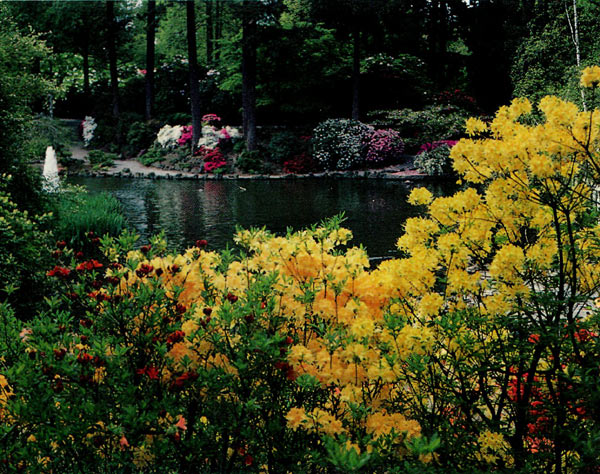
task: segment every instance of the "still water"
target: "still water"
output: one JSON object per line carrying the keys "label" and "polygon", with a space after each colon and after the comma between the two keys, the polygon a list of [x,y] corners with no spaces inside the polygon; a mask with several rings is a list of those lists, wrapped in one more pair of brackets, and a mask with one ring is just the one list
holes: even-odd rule
{"label": "still water", "polygon": [[[411,187],[397,180],[352,179],[242,180],[198,181],[180,181],[140,179],[71,177],[68,182],[85,186],[91,193],[109,192],[119,200],[130,223],[141,236],[141,243],[147,242],[149,236],[164,231],[171,248],[181,249],[190,246],[198,239],[206,239],[211,249],[219,249],[231,244],[236,225],[246,228],[264,226],[274,233],[284,233],[288,227],[299,230],[344,211],[346,219],[343,226],[352,230],[354,237],[350,244],[365,246],[370,257],[390,257],[396,255],[395,242],[402,232],[403,224],[408,217],[418,215],[418,209],[406,203]],[[425,185],[436,195],[447,195],[456,189],[454,183]]]}

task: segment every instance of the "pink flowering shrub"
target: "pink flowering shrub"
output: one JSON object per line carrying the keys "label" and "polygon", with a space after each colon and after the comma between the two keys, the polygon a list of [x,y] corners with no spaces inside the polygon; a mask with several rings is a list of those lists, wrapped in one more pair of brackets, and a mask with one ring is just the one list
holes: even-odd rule
{"label": "pink flowering shrub", "polygon": [[404,144],[400,137],[399,133],[390,129],[382,129],[373,132],[367,143],[367,147],[366,162],[368,166],[379,165],[392,162],[397,161],[404,150]]}
{"label": "pink flowering shrub", "polygon": [[457,143],[457,140],[440,140],[429,143],[422,144],[417,154],[418,155],[422,154],[422,153],[431,151],[441,146],[445,145],[451,148]]}
{"label": "pink flowering shrub", "polygon": [[203,159],[204,163],[204,171],[209,172],[213,172],[217,170],[226,166],[226,161],[224,155],[218,147],[213,149],[206,147],[201,146],[194,155],[199,156]]}
{"label": "pink flowering shrub", "polygon": [[180,138],[176,141],[179,146],[184,146],[189,144],[191,141],[193,137],[193,127],[194,126],[191,125],[187,126],[183,126],[181,132]]}
{"label": "pink flowering shrub", "polygon": [[211,114],[205,114],[201,119],[203,124],[208,124],[213,125],[217,123],[220,123],[222,119],[218,116],[215,114],[209,113]]}

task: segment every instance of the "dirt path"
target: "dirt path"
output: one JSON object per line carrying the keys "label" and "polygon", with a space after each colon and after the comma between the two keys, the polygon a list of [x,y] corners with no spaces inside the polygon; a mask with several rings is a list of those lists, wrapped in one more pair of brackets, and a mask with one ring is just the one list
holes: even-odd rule
{"label": "dirt path", "polygon": [[[113,166],[104,172],[104,174],[109,175],[123,174],[124,171],[128,169],[132,175],[138,175],[148,176],[152,174],[156,176],[185,176],[190,177],[195,175],[191,173],[179,171],[167,170],[149,166],[146,166],[135,160],[115,160]],[[83,147],[80,143],[74,143],[71,147],[72,158],[89,165],[88,154],[88,150]]]}

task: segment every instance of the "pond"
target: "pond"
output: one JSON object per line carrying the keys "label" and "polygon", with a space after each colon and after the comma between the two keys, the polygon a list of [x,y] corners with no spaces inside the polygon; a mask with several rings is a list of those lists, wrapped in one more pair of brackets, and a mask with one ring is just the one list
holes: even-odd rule
{"label": "pond", "polygon": [[[136,179],[70,177],[68,182],[86,187],[91,193],[109,192],[119,200],[130,223],[140,235],[142,244],[152,235],[164,230],[170,247],[180,250],[191,245],[198,239],[206,239],[211,249],[219,249],[231,244],[236,225],[246,228],[264,226],[272,232],[284,233],[288,227],[299,230],[342,212],[346,218],[344,226],[353,232],[352,246],[362,244],[373,259],[396,256],[395,243],[402,232],[403,224],[408,217],[418,215],[418,210],[406,202],[412,186],[396,180],[354,179],[334,179],[324,178],[287,180],[213,180],[191,181]],[[425,185],[436,195],[448,195],[457,188],[451,180],[447,183]]]}

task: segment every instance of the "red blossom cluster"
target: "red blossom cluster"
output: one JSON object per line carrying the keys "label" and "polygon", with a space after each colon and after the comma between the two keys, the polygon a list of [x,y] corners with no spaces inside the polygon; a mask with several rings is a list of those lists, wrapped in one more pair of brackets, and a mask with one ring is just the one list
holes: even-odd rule
{"label": "red blossom cluster", "polygon": [[145,375],[151,380],[158,380],[160,375],[159,372],[157,368],[153,366],[146,366],[140,369],[137,369],[136,373],[139,375]]}
{"label": "red blossom cluster", "polygon": [[47,272],[47,276],[62,278],[66,278],[70,275],[71,271],[67,268],[61,267],[56,265],[53,269]]}
{"label": "red blossom cluster", "polygon": [[451,148],[459,142],[456,140],[440,140],[429,143],[422,144],[417,154],[417,155],[434,150],[441,146],[447,146]]}
{"label": "red blossom cluster", "polygon": [[195,153],[195,155],[201,157],[204,162],[204,171],[208,172],[212,172],[226,165],[226,162],[224,156],[218,146],[213,149],[206,147],[200,147]]}
{"label": "red blossom cluster", "polygon": [[291,159],[287,160],[283,163],[283,169],[284,173],[293,174],[301,174],[310,172],[314,170],[316,166],[311,156],[307,153],[302,153],[295,156]]}
{"label": "red blossom cluster", "polygon": [[77,264],[76,270],[79,271],[91,271],[103,268],[103,264],[94,259],[91,260],[82,262],[78,266]]}
{"label": "red blossom cluster", "polygon": [[184,146],[190,143],[193,137],[193,125],[189,125],[187,126],[183,126],[182,129],[180,137],[177,141],[178,146]]}

